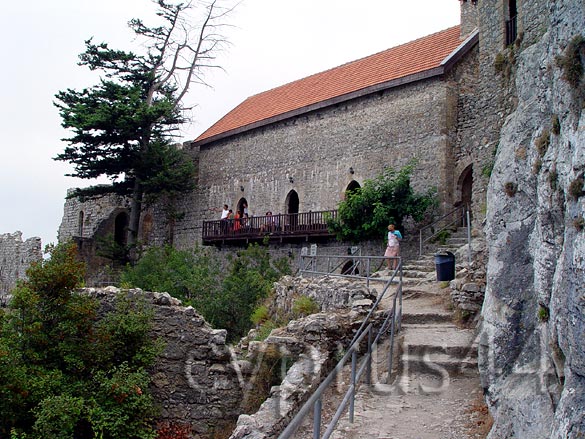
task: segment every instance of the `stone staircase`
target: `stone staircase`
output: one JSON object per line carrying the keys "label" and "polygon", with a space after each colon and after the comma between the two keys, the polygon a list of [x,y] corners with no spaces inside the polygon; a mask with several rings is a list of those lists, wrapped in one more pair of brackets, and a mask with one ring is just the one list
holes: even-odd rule
{"label": "stone staircase", "polygon": [[[345,418],[340,424],[333,438],[376,439],[380,438],[407,439],[415,438],[426,439],[466,438],[469,417],[464,408],[470,407],[475,399],[481,397],[481,392],[477,367],[477,348],[474,329],[460,327],[453,322],[453,313],[450,308],[449,290],[437,282],[434,259],[435,252],[444,250],[454,253],[467,242],[464,232],[456,232],[439,249],[403,264],[403,295],[402,324],[396,343],[391,382],[370,388],[364,385],[360,388],[356,401],[356,421],[352,424]],[[384,369],[383,360],[378,368]],[[387,357],[383,352],[378,358]]]}

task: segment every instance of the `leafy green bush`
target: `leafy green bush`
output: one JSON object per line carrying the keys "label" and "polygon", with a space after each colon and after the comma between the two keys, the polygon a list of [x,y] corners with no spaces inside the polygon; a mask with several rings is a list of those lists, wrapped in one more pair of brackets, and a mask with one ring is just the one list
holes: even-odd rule
{"label": "leafy green bush", "polygon": [[228,339],[233,340],[245,334],[251,327],[251,318],[254,310],[273,288],[273,283],[282,276],[291,272],[287,258],[272,260],[267,247],[256,244],[238,252],[231,260],[225,274],[221,273],[219,260],[204,249],[196,248],[191,251],[182,251],[169,247],[149,249],[134,267],[128,266],[122,275],[122,281],[150,291],[165,291],[191,305],[214,327],[228,329]]}
{"label": "leafy green bush", "polygon": [[395,223],[397,230],[402,227],[403,218],[410,215],[416,221],[421,221],[437,203],[435,191],[431,190],[423,194],[415,193],[410,185],[410,176],[413,170],[412,163],[398,171],[387,167],[382,174],[371,180],[366,180],[361,189],[348,192],[345,200],[338,205],[338,218],[329,220],[328,224],[330,231],[335,234],[339,240],[348,240],[354,242],[370,239],[377,239],[384,235],[389,223]]}
{"label": "leafy green bush", "polygon": [[150,380],[144,369],[153,363],[159,350],[149,336],[151,314],[140,301],[120,300],[117,309],[102,319],[97,318],[98,302],[92,297],[72,292],[81,283],[85,266],[77,260],[75,245],[61,245],[50,249],[50,258],[33,265],[27,272],[28,280],[20,282],[14,291],[9,310],[1,316],[0,324],[0,437],[7,437],[35,439],[87,437],[151,439],[154,434],[151,424],[155,414],[153,402],[148,390]]}
{"label": "leafy green bush", "polygon": [[294,300],[292,309],[294,316],[307,316],[319,312],[320,308],[316,301],[312,298],[307,296],[301,296]]}
{"label": "leafy green bush", "polygon": [[220,283],[220,265],[218,260],[210,253],[201,248],[197,247],[192,250],[178,250],[170,246],[163,247],[152,247],[146,251],[135,266],[127,265],[121,276],[121,281],[128,285],[133,285],[149,291],[166,292],[188,304],[194,305],[197,300],[202,294],[207,295],[217,290]]}

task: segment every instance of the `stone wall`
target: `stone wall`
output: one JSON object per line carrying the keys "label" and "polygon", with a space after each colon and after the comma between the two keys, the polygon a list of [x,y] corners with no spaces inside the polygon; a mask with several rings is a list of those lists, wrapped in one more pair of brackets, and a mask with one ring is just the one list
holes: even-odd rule
{"label": "stone wall", "polygon": [[[489,405],[495,420],[490,439],[543,437],[558,439],[585,437],[585,351],[583,347],[585,336],[585,296],[583,290],[585,270],[585,237],[581,219],[585,216],[582,177],[585,172],[585,119],[581,110],[583,104],[574,101],[575,89],[561,78],[562,72],[556,61],[570,40],[585,29],[585,10],[581,1],[560,0],[553,2],[519,2],[520,24],[524,33],[522,41],[514,47],[514,56],[509,58],[512,47],[505,50],[506,57],[514,60],[509,76],[517,99],[503,126],[488,190],[486,233],[489,253],[486,294],[482,315],[484,320],[480,344],[480,370]],[[495,1],[483,1],[482,15],[498,17],[490,10],[500,4]],[[485,45],[496,26],[489,25],[486,31]],[[553,128],[555,115],[559,121],[559,129]],[[582,50],[580,62],[584,63]],[[548,136],[549,142],[541,143]]]}
{"label": "stone wall", "polygon": [[[151,389],[156,402],[161,407],[161,420],[180,425],[190,424],[195,438],[212,438],[215,431],[221,431],[231,424],[232,427],[241,411],[243,381],[235,355],[226,344],[226,331],[212,329],[193,308],[181,306],[179,301],[170,297],[167,293],[152,293],[134,289],[127,292],[130,297],[143,297],[154,306],[153,337],[160,338],[164,344],[164,351],[151,371],[152,381]],[[85,289],[81,291],[99,299],[103,310],[112,309],[120,290],[112,287],[101,289]]]}
{"label": "stone wall", "polygon": [[[81,202],[78,198],[66,198],[63,217],[58,232],[58,242],[65,242],[74,238],[94,238],[99,229],[104,227],[104,222],[113,222],[117,213],[126,212],[129,207],[128,201],[123,197],[112,195]],[[109,233],[113,233],[113,223],[107,228]],[[68,189],[68,196],[72,193],[74,189]]]}
{"label": "stone wall", "polygon": [[175,242],[179,247],[188,247],[200,238],[192,228],[205,220],[217,219],[219,214],[211,209],[221,207],[224,203],[234,208],[242,197],[247,200],[252,214],[262,215],[269,210],[275,213],[285,213],[287,196],[293,189],[298,195],[300,212],[334,209],[342,198],[348,185],[353,179],[362,185],[364,180],[375,177],[387,166],[399,169],[413,159],[418,159],[412,182],[416,191],[438,186],[442,199],[450,202],[450,189],[445,177],[450,156],[447,152],[448,142],[445,125],[450,102],[447,98],[448,88],[446,82],[440,79],[431,79],[381,92],[248,132],[233,138],[201,146],[199,153],[199,189],[182,200],[179,210],[185,214],[184,219],[176,223]]}
{"label": "stone wall", "polygon": [[37,237],[29,238],[23,242],[22,237],[22,232],[18,231],[14,233],[0,234],[0,303],[3,303],[5,298],[16,285],[17,280],[25,278],[26,271],[32,262],[40,261],[42,257],[41,239]]}

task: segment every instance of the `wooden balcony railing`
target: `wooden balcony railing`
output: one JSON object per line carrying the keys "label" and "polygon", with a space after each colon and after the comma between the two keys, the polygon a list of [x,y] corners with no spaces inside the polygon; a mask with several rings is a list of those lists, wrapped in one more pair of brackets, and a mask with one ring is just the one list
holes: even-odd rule
{"label": "wooden balcony railing", "polygon": [[204,221],[202,229],[202,239],[204,243],[214,243],[228,241],[247,241],[262,240],[266,235],[272,240],[283,240],[287,238],[295,238],[317,236],[333,236],[328,230],[327,223],[329,219],[337,217],[337,210],[329,210],[291,214],[277,214],[270,216],[255,216],[248,218]]}

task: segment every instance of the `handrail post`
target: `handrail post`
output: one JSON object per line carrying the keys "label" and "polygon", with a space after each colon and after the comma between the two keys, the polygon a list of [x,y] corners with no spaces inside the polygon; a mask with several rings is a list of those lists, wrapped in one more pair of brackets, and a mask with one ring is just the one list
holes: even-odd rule
{"label": "handrail post", "polygon": [[366,281],[367,285],[366,286],[369,291],[370,283],[370,276],[371,262],[371,258],[369,258],[367,259],[366,276]]}
{"label": "handrail post", "polygon": [[367,385],[371,385],[372,363],[372,337],[373,325],[370,325],[368,332],[368,343],[367,358],[368,358],[367,362],[366,379],[366,383]]}
{"label": "handrail post", "polygon": [[349,418],[350,424],[354,422],[355,397],[356,391],[356,379],[357,357],[357,352],[354,346],[352,353],[351,376],[351,384],[353,387],[349,405]]}
{"label": "handrail post", "polygon": [[471,244],[471,229],[470,216],[470,212],[468,208],[466,211],[467,227],[467,231],[468,251],[468,267],[470,270],[472,261]]}
{"label": "handrail post", "polygon": [[322,402],[322,398],[320,398],[315,402],[314,409],[313,434],[313,439],[320,439],[321,431],[321,424]]}
{"label": "handrail post", "polygon": [[387,384],[391,384],[391,380],[393,361],[394,336],[395,332],[396,305],[394,305],[392,310],[391,321],[391,327],[389,352],[388,365],[388,375]]}

